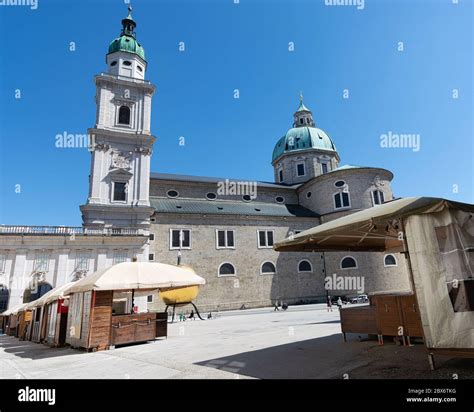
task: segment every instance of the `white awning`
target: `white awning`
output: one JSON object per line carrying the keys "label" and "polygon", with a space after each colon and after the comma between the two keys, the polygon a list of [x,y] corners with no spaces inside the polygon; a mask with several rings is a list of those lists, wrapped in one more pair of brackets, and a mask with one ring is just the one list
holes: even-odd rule
{"label": "white awning", "polygon": [[440,212],[447,208],[474,212],[474,206],[438,198],[420,197],[400,199],[366,209],[334,220],[320,225],[287,238],[280,242],[275,243],[274,249],[281,252],[288,251],[387,251],[399,252],[403,250],[403,241],[400,234],[403,230],[400,219],[412,215]]}

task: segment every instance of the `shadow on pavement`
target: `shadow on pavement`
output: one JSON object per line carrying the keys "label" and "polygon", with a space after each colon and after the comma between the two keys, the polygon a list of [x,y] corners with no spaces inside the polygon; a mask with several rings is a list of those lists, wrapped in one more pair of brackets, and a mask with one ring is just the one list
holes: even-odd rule
{"label": "shadow on pavement", "polygon": [[364,366],[369,362],[368,349],[377,343],[373,341],[361,343],[357,341],[344,343],[340,333],[324,337],[291,343],[209,360],[197,363],[198,365],[215,368],[251,377],[263,379],[282,379],[343,378],[344,374],[355,368]]}
{"label": "shadow on pavement", "polygon": [[38,359],[70,355],[83,353],[83,352],[66,347],[62,348],[55,348],[42,344],[29,341],[20,341],[18,338],[11,336],[4,335],[0,337],[0,348],[6,353],[12,354],[21,358]]}

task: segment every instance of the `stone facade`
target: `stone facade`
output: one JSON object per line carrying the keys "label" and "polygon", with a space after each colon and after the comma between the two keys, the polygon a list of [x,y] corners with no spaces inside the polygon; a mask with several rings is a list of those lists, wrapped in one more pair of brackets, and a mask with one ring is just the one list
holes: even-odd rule
{"label": "stone facade", "polygon": [[[181,263],[191,265],[206,281],[196,302],[202,310],[220,310],[271,305],[277,301],[291,304],[324,301],[327,295],[351,295],[384,290],[407,290],[409,285],[404,256],[399,255],[387,256],[375,253],[279,253],[273,250],[272,243],[325,222],[393,199],[391,187],[392,173],[384,169],[371,167],[339,166],[340,157],[332,140],[323,130],[316,128],[312,113],[303,103],[302,97],[291,128],[274,146],[272,162],[276,183],[150,173],[150,162],[155,138],[151,133],[151,105],[155,87],[145,79],[146,62],[144,51],[135,38],[135,23],[130,14],[123,22],[122,36],[112,42],[107,57],[108,72],[95,76],[97,113],[94,127],[89,130],[92,152],[88,200],[81,207],[83,228],[0,226],[0,310],[28,300],[32,283],[55,287],[124,260],[155,261],[171,264]],[[158,296],[149,296],[148,309],[157,309],[163,306]],[[326,277],[334,274],[345,282],[327,286]],[[359,285],[349,283],[345,280],[359,281]]]}
{"label": "stone facade", "polygon": [[82,228],[0,226],[0,283],[6,290],[8,294],[8,307],[13,307],[28,300],[28,293],[33,292],[43,285],[49,288],[59,286],[87,275],[122,261],[131,261],[135,258],[139,261],[147,261],[148,235],[133,230],[123,231],[116,229],[114,234],[109,231],[86,231]]}
{"label": "stone facade", "polygon": [[[383,253],[324,253],[280,253],[273,250],[259,247],[257,234],[259,230],[273,230],[275,242],[283,239],[298,231],[303,231],[324,222],[367,207],[372,207],[373,198],[370,189],[383,188],[387,201],[392,197],[390,186],[391,173],[382,169],[370,168],[360,168],[336,171],[313,179],[303,186],[287,187],[259,187],[257,198],[251,201],[252,205],[274,204],[280,195],[288,205],[299,202],[306,208],[322,215],[310,217],[249,216],[245,214],[225,215],[206,213],[162,212],[158,209],[153,216],[150,232],[154,240],[150,241],[150,252],[156,261],[171,264],[177,264],[178,250],[171,248],[171,230],[191,230],[190,248],[180,250],[182,263],[192,266],[206,281],[196,302],[201,309],[208,311],[273,305],[276,301],[284,301],[290,304],[325,301],[326,294],[352,296],[363,293],[387,290],[409,290],[409,284],[404,255],[394,254],[397,266],[385,266]],[[206,200],[206,193],[217,191],[218,182],[200,181],[190,181],[191,177],[175,176],[174,182],[170,175],[151,175],[151,199],[166,199],[168,191],[176,191],[183,204]],[[325,275],[355,278],[363,282],[363,290],[349,289],[325,289]],[[333,194],[340,189],[334,187],[335,181],[346,180],[352,206],[338,211],[334,210]],[[233,230],[235,244],[233,249],[218,249],[216,230]],[[214,200],[207,200],[208,204],[225,206],[229,204],[246,203],[240,196],[223,195]],[[220,276],[218,272],[220,265],[231,262],[235,269],[235,276]],[[357,268],[341,269],[341,260],[348,255],[356,260]],[[276,274],[261,274],[263,262],[272,262],[276,268]],[[299,263],[306,259],[311,265],[311,272],[299,272]],[[149,307],[157,309],[164,307],[156,295]],[[308,190],[315,192],[309,199],[306,195]]]}

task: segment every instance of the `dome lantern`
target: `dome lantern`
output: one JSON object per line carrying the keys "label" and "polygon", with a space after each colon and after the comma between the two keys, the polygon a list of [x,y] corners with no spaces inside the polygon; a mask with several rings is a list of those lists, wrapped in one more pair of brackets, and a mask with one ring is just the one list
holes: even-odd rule
{"label": "dome lantern", "polygon": [[132,10],[132,6],[130,4],[128,7],[128,16],[122,20],[122,24],[123,26],[121,34],[122,36],[125,35],[130,36],[135,38],[135,33],[136,23],[133,19],[131,15]]}
{"label": "dome lantern", "polygon": [[315,123],[314,122],[311,110],[309,110],[304,104],[303,99],[303,95],[304,94],[300,93],[300,102],[299,106],[297,110],[294,114],[294,122],[293,127],[306,127],[310,126],[311,127],[315,127]]}

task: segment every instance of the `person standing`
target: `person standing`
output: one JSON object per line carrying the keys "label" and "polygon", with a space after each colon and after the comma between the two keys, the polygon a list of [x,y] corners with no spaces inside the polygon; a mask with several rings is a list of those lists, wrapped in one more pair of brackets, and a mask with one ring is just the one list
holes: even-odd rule
{"label": "person standing", "polygon": [[327,311],[329,312],[331,311],[332,313],[332,306],[331,299],[330,295],[327,295]]}

